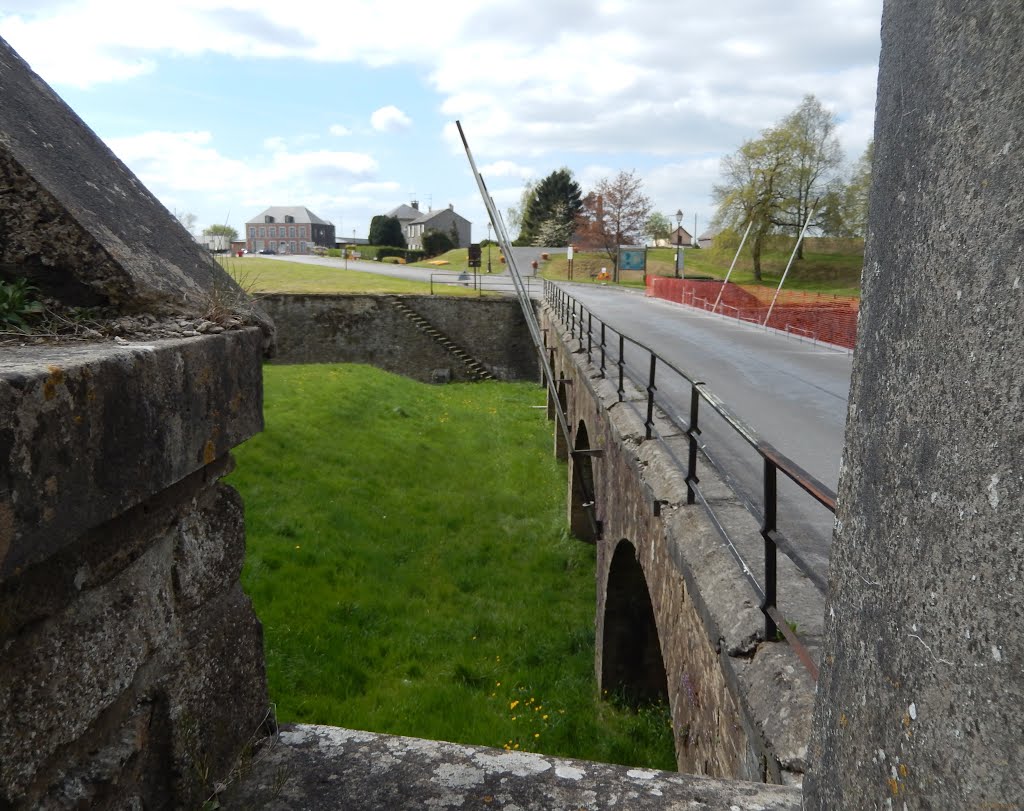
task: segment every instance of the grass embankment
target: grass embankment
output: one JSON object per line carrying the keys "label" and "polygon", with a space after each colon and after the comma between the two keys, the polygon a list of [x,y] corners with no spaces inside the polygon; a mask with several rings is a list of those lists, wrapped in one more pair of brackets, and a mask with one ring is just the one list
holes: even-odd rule
{"label": "grass embankment", "polygon": [[[235,258],[220,258],[221,263],[243,288],[255,294],[266,293],[336,293],[427,294],[431,292],[429,277],[423,282],[392,277],[375,273],[344,269],[342,260],[338,260],[338,266],[292,262],[281,260],[266,260],[248,257],[243,259]],[[480,295],[477,291],[452,285],[443,288],[444,295]]]}
{"label": "grass embankment", "polygon": [[237,449],[238,468],[230,480],[244,495],[247,514],[248,554],[242,580],[264,625],[270,693],[282,720],[320,723],[613,762],[673,769],[674,759],[668,713],[664,707],[634,713],[597,698],[593,670],[594,548],[567,537],[564,518],[565,470],[552,458],[549,426],[544,417],[542,391],[531,384],[488,383],[429,386],[363,366],[266,366],[266,431]]}
{"label": "grass embankment", "polygon": [[[863,265],[863,247],[861,241],[815,239],[806,240],[804,259],[795,261],[786,280],[785,289],[845,296],[860,296],[860,273]],[[793,242],[778,239],[762,255],[762,281],[754,280],[751,258],[746,248],[737,262],[729,281],[742,285],[760,284],[777,288],[790,256]],[[734,247],[730,249],[703,249],[685,248],[684,275],[725,279],[735,252]],[[591,281],[602,267],[613,268],[607,254],[576,252],[574,262],[574,281]],[[675,270],[675,247],[651,248],[648,253],[648,273],[673,277]],[[553,279],[566,279],[567,262],[564,256],[553,256],[543,270],[543,276]],[[625,272],[622,281],[625,285],[642,285],[642,273]]]}

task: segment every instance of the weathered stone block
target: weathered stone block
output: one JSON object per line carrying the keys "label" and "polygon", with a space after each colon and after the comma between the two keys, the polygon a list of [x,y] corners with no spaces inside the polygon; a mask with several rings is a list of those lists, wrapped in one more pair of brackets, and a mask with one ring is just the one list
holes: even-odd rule
{"label": "weathered stone block", "polygon": [[252,329],[208,337],[158,341],[136,346],[68,345],[5,350],[5,364],[0,370],[0,411],[10,416],[0,427],[0,578],[54,554],[85,531],[125,511],[192,472],[207,465],[262,428],[262,376],[259,332]]}

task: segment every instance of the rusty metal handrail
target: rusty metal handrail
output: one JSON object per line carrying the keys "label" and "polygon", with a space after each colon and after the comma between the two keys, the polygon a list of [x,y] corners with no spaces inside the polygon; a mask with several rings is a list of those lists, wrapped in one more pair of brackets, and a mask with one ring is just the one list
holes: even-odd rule
{"label": "rusty metal handrail", "polygon": [[[578,340],[580,352],[585,351],[590,362],[595,348],[594,330],[596,325],[600,336],[596,346],[600,353],[600,377],[606,377],[608,364],[608,330],[618,334],[618,356],[612,360],[617,367],[617,391],[620,402],[625,400],[624,380],[628,378],[647,393],[645,418],[646,438],[659,440],[666,448],[671,459],[685,474],[688,505],[700,501],[742,572],[761,599],[761,609],[765,617],[765,638],[771,642],[780,632],[794,649],[813,679],[817,681],[817,667],[795,633],[787,626],[777,604],[777,555],[781,550],[823,595],[828,587],[825,579],[808,564],[779,531],[776,524],[778,510],[777,477],[780,472],[814,500],[834,514],[836,507],[836,496],[834,491],[760,436],[700,381],[663,358],[649,347],[625,335],[592,312],[570,294],[546,279],[543,298],[568,332],[570,340]],[[721,473],[702,441],[699,420],[702,401],[761,457],[763,464],[761,509],[733,486],[748,512],[758,521],[764,545],[764,584],[758,581],[700,489],[697,465],[700,454]],[[657,405],[657,371],[662,366],[690,384],[690,406],[688,420],[684,422],[675,416],[672,409],[660,409],[661,415],[686,434],[688,442],[686,461],[680,460],[657,430],[653,416]],[[626,342],[648,354],[649,366],[645,379],[628,372],[624,357]]]}

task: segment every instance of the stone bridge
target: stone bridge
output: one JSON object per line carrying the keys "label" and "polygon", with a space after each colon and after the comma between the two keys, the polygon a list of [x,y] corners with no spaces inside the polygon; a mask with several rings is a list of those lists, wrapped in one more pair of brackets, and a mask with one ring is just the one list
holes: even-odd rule
{"label": "stone bridge", "polygon": [[[759,599],[724,546],[702,505],[687,505],[685,476],[660,442],[646,439],[646,393],[628,385],[620,402],[617,380],[606,379],[546,305],[539,314],[557,384],[558,402],[549,396],[549,415],[561,408],[571,429],[571,449],[559,430],[555,430],[555,454],[568,460],[568,521],[577,539],[597,544],[596,669],[603,689],[635,702],[666,700],[671,708],[678,766],[684,772],[787,783],[799,782],[804,771],[815,683],[786,643],[764,640],[764,621]],[[704,468],[701,473],[701,489],[731,532],[752,544],[762,544],[758,527],[729,489]],[[663,418],[656,417],[660,433],[677,457],[686,459],[688,439]]]}

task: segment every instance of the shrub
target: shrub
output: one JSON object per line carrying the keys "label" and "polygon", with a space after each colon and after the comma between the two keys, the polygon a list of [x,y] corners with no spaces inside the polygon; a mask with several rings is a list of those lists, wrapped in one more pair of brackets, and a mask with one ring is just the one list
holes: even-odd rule
{"label": "shrub", "polygon": [[27,327],[26,317],[44,311],[41,303],[32,299],[33,294],[38,291],[26,279],[22,278],[10,283],[0,281],[0,324],[8,324],[18,327]]}

